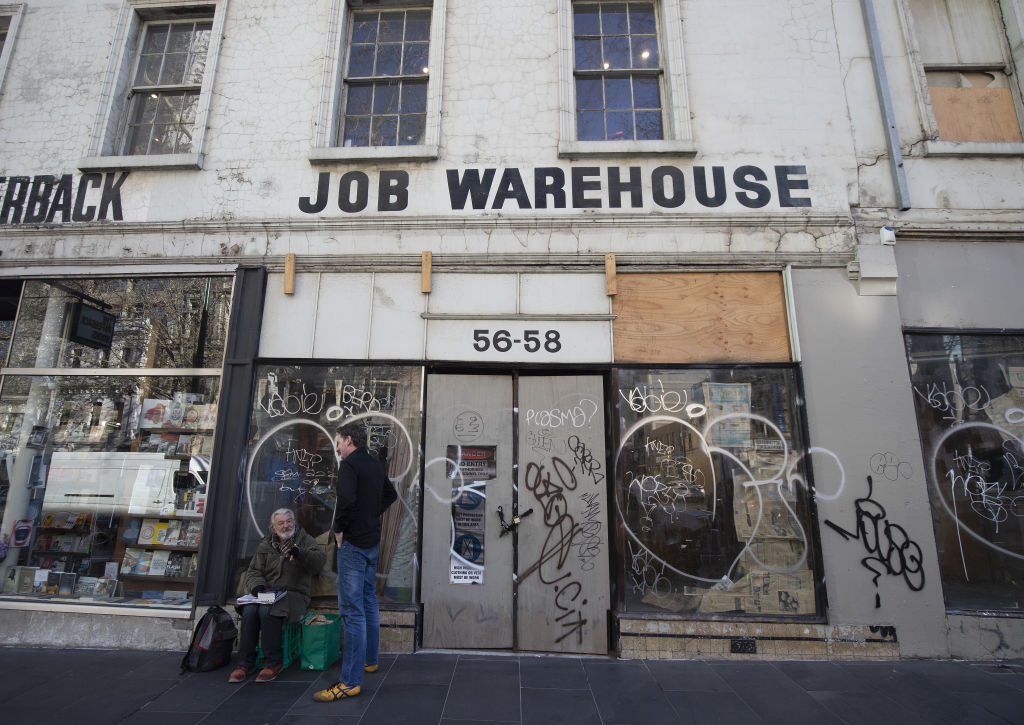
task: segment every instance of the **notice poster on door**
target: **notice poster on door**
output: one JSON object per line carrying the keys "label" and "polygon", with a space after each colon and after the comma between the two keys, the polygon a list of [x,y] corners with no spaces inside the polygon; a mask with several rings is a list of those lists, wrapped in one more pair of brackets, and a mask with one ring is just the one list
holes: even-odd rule
{"label": "notice poster on door", "polygon": [[474,446],[448,445],[446,453],[446,475],[452,482],[452,496],[451,513],[453,534],[450,561],[450,582],[454,584],[482,584],[484,573],[484,547],[486,523],[486,506],[485,491],[486,481],[496,479],[496,446]]}

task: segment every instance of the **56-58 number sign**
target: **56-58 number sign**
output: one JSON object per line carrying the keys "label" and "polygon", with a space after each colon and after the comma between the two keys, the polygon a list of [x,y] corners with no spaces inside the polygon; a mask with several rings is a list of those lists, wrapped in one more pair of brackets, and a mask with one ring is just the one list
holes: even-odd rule
{"label": "56-58 number sign", "polygon": [[488,329],[473,329],[473,348],[477,351],[482,353],[492,349],[500,353],[510,352],[516,345],[528,353],[537,353],[543,351],[553,354],[562,350],[560,330],[524,330],[514,336],[509,330],[501,329],[492,332]]}

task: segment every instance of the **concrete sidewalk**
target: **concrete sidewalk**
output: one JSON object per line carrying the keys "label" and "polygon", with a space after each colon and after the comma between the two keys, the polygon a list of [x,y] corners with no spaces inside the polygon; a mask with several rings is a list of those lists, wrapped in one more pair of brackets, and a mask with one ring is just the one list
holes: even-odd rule
{"label": "concrete sidewalk", "polygon": [[367,676],[360,697],[327,704],[313,702],[311,693],[336,681],[338,664],[327,672],[303,671],[293,665],[272,683],[228,685],[229,667],[208,673],[178,675],[181,653],[121,651],[0,648],[0,712],[5,723],[59,724],[128,723],[141,725],[240,724],[283,723],[389,725],[496,723],[550,724],[768,723],[801,724],[858,723],[912,725],[918,723],[1024,723],[1024,663],[974,663],[942,661],[862,662],[818,662],[626,661],[601,658],[482,654],[424,653],[382,656],[380,672]]}

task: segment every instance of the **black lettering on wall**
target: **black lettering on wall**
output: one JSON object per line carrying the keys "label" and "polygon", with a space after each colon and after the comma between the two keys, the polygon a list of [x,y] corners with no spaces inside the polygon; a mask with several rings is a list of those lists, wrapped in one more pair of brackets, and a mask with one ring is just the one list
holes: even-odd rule
{"label": "black lettering on wall", "polygon": [[601,190],[600,180],[587,180],[591,177],[598,177],[600,173],[599,167],[573,167],[571,171],[573,208],[601,208],[601,200],[596,198],[589,198],[584,195],[586,191]]}
{"label": "black lettering on wall", "polygon": [[547,197],[552,196],[553,208],[560,209],[566,208],[566,197],[564,189],[565,183],[565,174],[562,169],[555,167],[542,167],[534,170],[534,193],[536,209],[547,209]]}
{"label": "black lettering on wall", "polygon": [[518,168],[506,168],[503,173],[492,204],[491,209],[501,209],[506,199],[514,199],[521,209],[528,209],[532,207]]}
{"label": "black lettering on wall", "polygon": [[458,170],[450,169],[446,171],[451,205],[452,210],[464,209],[467,197],[471,198],[473,209],[484,209],[496,171],[494,168],[484,170],[482,181],[478,169],[467,169],[460,180]]}
{"label": "black lettering on wall", "polygon": [[96,207],[92,206],[85,207],[86,196],[89,186],[100,187],[103,179],[102,174],[90,172],[85,174],[80,178],[73,211],[72,216],[72,220],[76,222],[92,221],[95,215]]}
{"label": "black lettering on wall", "polygon": [[62,223],[67,223],[71,221],[72,209],[73,183],[71,174],[63,174],[58,183],[48,212],[46,218],[46,223],[52,223],[57,213],[60,212]]}
{"label": "black lettering on wall", "polygon": [[735,193],[737,201],[746,208],[762,208],[769,203],[771,196],[770,190],[763,184],[757,182],[767,181],[767,174],[760,168],[750,165],[738,167],[733,175],[733,181],[736,187],[744,191],[753,192],[753,196],[739,192]]}
{"label": "black lettering on wall", "polygon": [[630,192],[630,207],[639,208],[643,206],[643,197],[640,167],[629,167],[629,182],[620,182],[620,169],[616,167],[608,167],[608,184],[609,206],[613,208],[621,208],[621,195],[626,192]]}
{"label": "black lettering on wall", "polygon": [[128,176],[128,172],[122,172],[120,177],[116,182],[114,181],[115,173],[109,173],[105,175],[101,197],[98,219],[106,219],[108,208],[112,210],[113,214],[113,220],[118,221],[123,220],[121,202],[120,189]]}
{"label": "black lettering on wall", "polygon": [[726,189],[724,167],[718,166],[712,167],[712,175],[714,187],[714,195],[708,193],[704,167],[697,166],[693,168],[694,178],[694,189],[695,197],[702,206],[709,207],[719,207],[725,203],[727,194]]}
{"label": "black lettering on wall", "polygon": [[14,176],[9,178],[6,191],[0,213],[0,223],[5,224],[9,223],[16,224],[20,223],[23,209],[30,187],[30,179],[26,176]]}
{"label": "black lettering on wall", "polygon": [[779,195],[779,203],[781,207],[811,207],[811,199],[802,197],[795,198],[790,194],[794,190],[806,190],[810,187],[807,179],[791,179],[792,175],[807,176],[806,166],[775,166],[776,179]]}
{"label": "black lettering on wall", "polygon": [[[667,208],[677,208],[685,202],[685,179],[683,173],[679,168],[671,166],[659,166],[652,173],[652,194],[655,204]],[[665,182],[667,178],[670,182],[672,195],[670,196],[666,193]]]}
{"label": "black lettering on wall", "polygon": [[400,170],[385,170],[380,172],[378,188],[378,202],[377,207],[378,211],[402,211],[408,207],[408,198],[409,176],[408,171]]}
{"label": "black lettering on wall", "polygon": [[46,219],[51,197],[56,179],[51,175],[40,175],[34,177],[28,199],[28,203],[24,215],[24,223],[43,223]]}
{"label": "black lettering on wall", "polygon": [[[369,178],[364,172],[356,171],[351,171],[342,175],[339,183],[338,204],[340,210],[350,213],[362,211],[367,207],[368,197]],[[355,185],[355,199],[352,198],[352,189]]]}
{"label": "black lettering on wall", "polygon": [[314,201],[309,197],[300,197],[298,201],[299,210],[305,213],[317,213],[321,212],[326,208],[329,190],[330,172],[320,172],[318,175],[317,194]]}

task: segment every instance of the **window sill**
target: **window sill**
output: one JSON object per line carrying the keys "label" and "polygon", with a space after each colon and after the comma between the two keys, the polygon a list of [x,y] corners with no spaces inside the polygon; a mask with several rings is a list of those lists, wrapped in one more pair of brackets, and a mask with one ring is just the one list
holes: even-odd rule
{"label": "window sill", "polygon": [[412,161],[434,160],[439,157],[439,148],[438,144],[428,145],[362,147],[321,147],[310,149],[309,160],[312,165],[328,164],[339,161]]}
{"label": "window sill", "polygon": [[941,141],[925,141],[925,151],[927,156],[948,156],[955,157],[978,156],[1024,156],[1024,143],[1016,142],[997,143],[993,142],[963,142]]}
{"label": "window sill", "polygon": [[198,154],[168,154],[164,155],[101,156],[84,158],[78,164],[79,171],[145,170],[198,170],[202,168],[202,156]]}
{"label": "window sill", "polygon": [[564,141],[559,143],[558,155],[563,158],[586,157],[643,156],[671,155],[684,156],[695,156],[697,152],[696,144],[691,141],[669,140],[659,140],[655,141]]}

